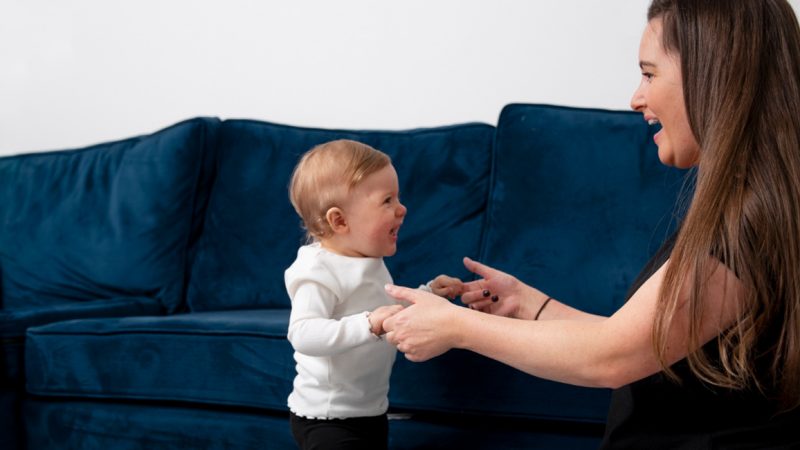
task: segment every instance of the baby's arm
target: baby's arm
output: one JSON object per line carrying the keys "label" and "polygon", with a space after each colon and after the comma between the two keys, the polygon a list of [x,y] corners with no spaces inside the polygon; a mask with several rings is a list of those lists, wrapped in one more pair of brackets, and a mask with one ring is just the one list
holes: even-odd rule
{"label": "baby's arm", "polygon": [[375,336],[371,332],[372,327],[366,313],[355,314],[337,319],[332,319],[334,308],[337,303],[337,297],[331,290],[315,282],[304,282],[297,289],[292,301],[292,309],[289,323],[288,338],[294,349],[299,352],[309,356],[330,356],[344,352],[356,347],[375,340]]}

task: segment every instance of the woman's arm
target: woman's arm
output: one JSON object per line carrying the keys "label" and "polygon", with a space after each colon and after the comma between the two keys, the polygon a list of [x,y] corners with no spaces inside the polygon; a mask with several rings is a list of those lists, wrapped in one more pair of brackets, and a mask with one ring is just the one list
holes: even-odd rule
{"label": "woman's arm", "polygon": [[[415,304],[383,323],[388,339],[412,361],[426,360],[453,348],[464,348],[494,359],[539,377],[582,386],[616,388],[661,370],[652,345],[652,328],[659,292],[665,269],[665,264],[645,283],[623,307],[610,317],[605,319],[581,320],[582,316],[566,309],[566,315],[574,318],[531,321],[493,315],[455,306],[438,297],[399,287],[388,287],[388,294]],[[723,264],[717,264],[710,276],[711,283],[704,294],[706,301],[701,334],[704,344],[733,322],[735,315],[735,302],[727,301],[741,289],[738,281]],[[668,349],[667,361],[671,364],[687,356],[688,312],[680,308],[672,325]],[[560,308],[551,314],[562,312]]]}
{"label": "woman's arm", "polygon": [[475,281],[465,283],[458,279],[444,275],[437,276],[429,285],[435,294],[453,299],[460,296],[462,303],[473,309],[491,314],[527,320],[541,320],[564,319],[597,321],[605,318],[573,308],[554,299],[547,301],[550,297],[537,289],[523,283],[511,275],[465,257],[463,263],[467,269],[481,277]]}

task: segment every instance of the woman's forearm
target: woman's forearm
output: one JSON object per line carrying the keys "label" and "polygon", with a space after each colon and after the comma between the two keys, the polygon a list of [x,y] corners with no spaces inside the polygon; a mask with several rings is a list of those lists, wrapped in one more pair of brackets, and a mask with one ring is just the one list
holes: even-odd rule
{"label": "woman's forearm", "polygon": [[[658,371],[660,367],[652,348],[652,317],[655,305],[653,301],[629,302],[610,318],[603,318],[579,312],[569,307],[559,308],[551,312],[550,320],[524,320],[486,313],[478,310],[456,306],[440,297],[413,289],[391,286],[386,289],[392,297],[410,302],[411,306],[384,322],[388,340],[412,361],[424,361],[437,356],[453,348],[467,349],[539,377],[576,385],[596,387],[617,387]],[[569,319],[551,317],[562,312],[574,318]]]}
{"label": "woman's forearm", "polygon": [[516,317],[525,320],[575,320],[598,321],[605,319],[606,317],[585,312],[565,304],[556,299],[551,297],[532,287],[526,285],[528,292],[526,296],[526,301],[521,304]]}
{"label": "woman's forearm", "polygon": [[619,337],[610,336],[609,320],[588,314],[575,314],[571,308],[562,311],[577,316],[577,320],[552,319],[535,321],[506,318],[463,309],[453,316],[454,346],[472,351],[496,360],[538,377],[581,386],[614,388],[634,381],[658,370],[658,365],[654,359],[647,356],[648,351],[632,351],[632,345],[619,345]]}

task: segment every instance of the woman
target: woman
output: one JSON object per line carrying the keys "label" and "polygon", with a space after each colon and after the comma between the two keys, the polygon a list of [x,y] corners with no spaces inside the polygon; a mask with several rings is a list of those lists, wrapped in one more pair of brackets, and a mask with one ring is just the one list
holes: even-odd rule
{"label": "woman", "polygon": [[800,448],[800,278],[800,31],[795,14],[786,0],[653,0],[639,50],[642,79],[630,105],[650,123],[661,122],[662,130],[654,136],[662,163],[695,170],[695,190],[681,227],[642,271],[625,305],[610,317],[599,317],[572,308],[506,274],[466,258],[465,266],[482,278],[466,284],[444,275],[431,284],[436,294],[460,298],[470,309],[458,307],[434,295],[395,286],[386,287],[391,296],[414,304],[385,322],[388,339],[413,362],[429,359],[453,348],[466,348],[540,377],[577,385],[614,388],[603,447],[607,448]]}

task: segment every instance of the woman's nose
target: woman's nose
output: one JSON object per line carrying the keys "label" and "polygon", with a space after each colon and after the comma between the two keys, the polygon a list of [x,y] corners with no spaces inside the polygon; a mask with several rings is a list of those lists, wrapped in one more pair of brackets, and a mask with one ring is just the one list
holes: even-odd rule
{"label": "woman's nose", "polygon": [[642,112],[646,105],[646,104],[642,90],[642,85],[640,84],[635,91],[631,99],[630,104],[631,108],[635,111]]}

